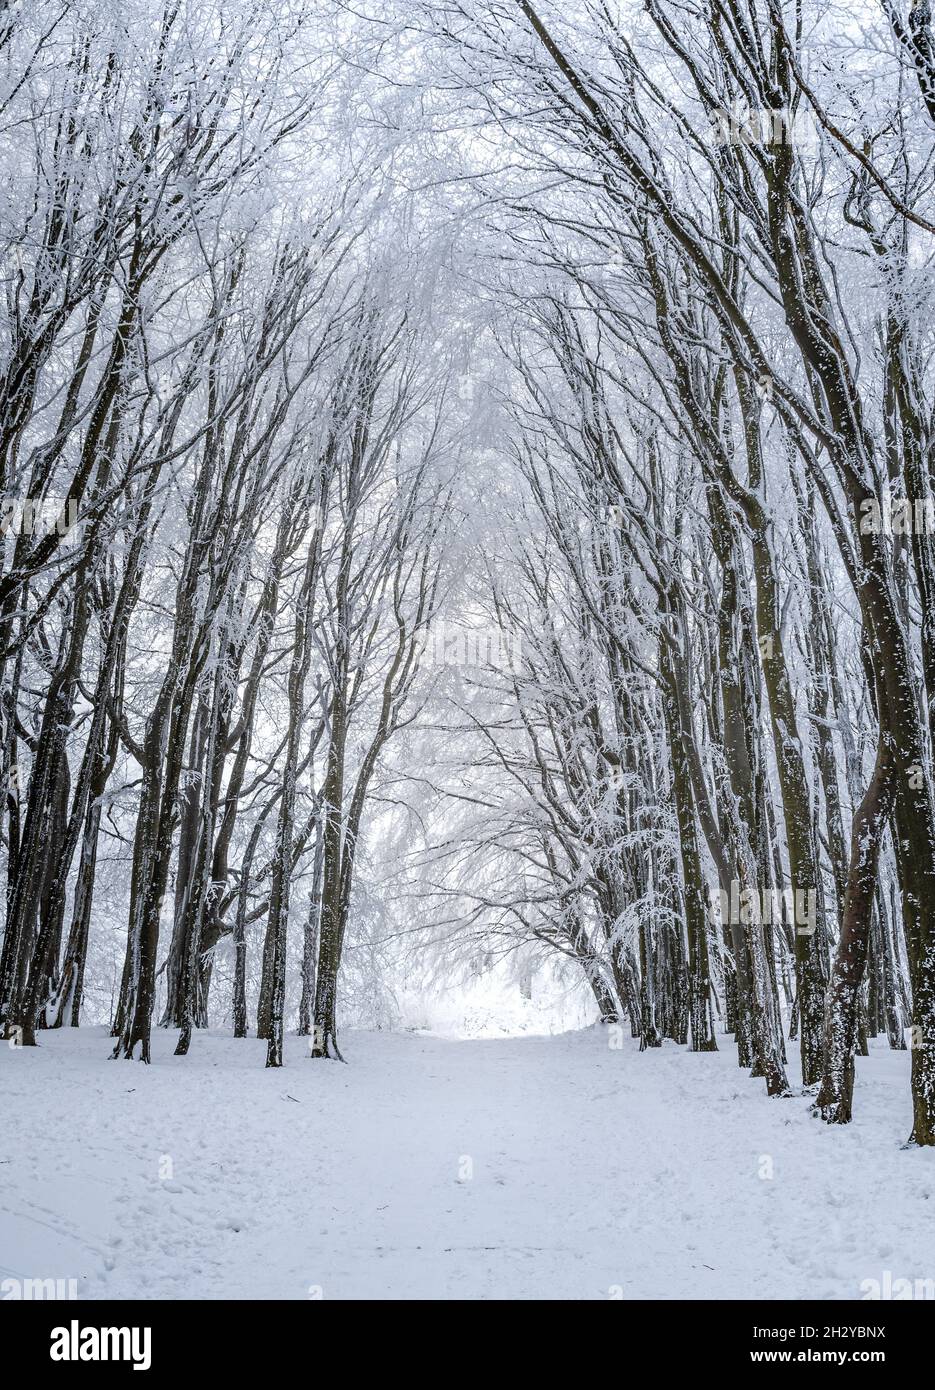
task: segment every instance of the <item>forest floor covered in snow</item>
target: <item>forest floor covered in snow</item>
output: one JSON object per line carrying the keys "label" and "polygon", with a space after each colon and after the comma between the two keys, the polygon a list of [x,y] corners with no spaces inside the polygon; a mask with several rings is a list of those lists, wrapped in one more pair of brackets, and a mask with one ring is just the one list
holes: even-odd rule
{"label": "forest floor covered in snow", "polygon": [[729,1037],[718,1054],[693,1055],[671,1043],[640,1056],[630,1039],[613,1049],[606,1028],[555,1036],[473,1041],[414,1034],[344,1034],[346,1065],[311,1061],[304,1040],[290,1036],[283,1070],[264,1069],[265,1043],[198,1033],[187,1058],[173,1057],[176,1035],[156,1030],[153,1066],[109,1061],[110,1040],[103,1029],[46,1033],[37,1049],[0,1048],[0,1091],[4,1136],[0,1161],[0,1278],[77,1278],[80,1298],[856,1298],[865,1279],[935,1277],[935,1152],[901,1147],[910,1129],[908,1055],[878,1050],[859,1062],[854,1124],[834,1130],[809,1117],[807,1096],[771,1101],[737,1066]]}

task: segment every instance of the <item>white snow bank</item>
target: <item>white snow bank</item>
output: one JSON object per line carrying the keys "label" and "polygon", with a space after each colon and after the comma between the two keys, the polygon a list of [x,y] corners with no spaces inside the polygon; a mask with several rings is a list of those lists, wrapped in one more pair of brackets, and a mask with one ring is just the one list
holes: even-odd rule
{"label": "white snow bank", "polygon": [[461,1042],[411,1034],[345,1034],[347,1065],[309,1060],[302,1039],[288,1038],[286,1068],[267,1071],[264,1044],[198,1033],[188,1059],[171,1056],[177,1035],[157,1031],[153,1066],[108,1060],[110,1041],[102,1029],[46,1033],[38,1049],[0,1048],[0,1102],[5,1123],[0,1168],[0,1278],[78,1278],[79,1298],[753,1297],[860,1298],[864,1280],[935,1278],[935,1152],[900,1148],[910,1129],[908,1056],[878,1050],[859,1062],[854,1124],[835,1130],[809,1117],[807,1099],[772,1100],[736,1067],[729,1038],[719,1054],[692,1055],[672,1045],[640,1056],[628,1037],[622,1050],[609,1047],[609,1029],[553,1037]]}

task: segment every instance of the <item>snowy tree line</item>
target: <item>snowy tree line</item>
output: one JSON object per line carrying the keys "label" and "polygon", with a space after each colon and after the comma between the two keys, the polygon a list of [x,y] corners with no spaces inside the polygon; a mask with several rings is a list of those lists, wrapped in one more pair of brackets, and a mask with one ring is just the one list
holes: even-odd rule
{"label": "snowy tree line", "polygon": [[[8,7],[2,32],[3,368],[0,379],[5,546],[0,592],[6,920],[0,964],[0,1004],[8,1034],[29,1045],[40,1028],[79,1023],[92,932],[120,911],[127,945],[112,1018],[116,1055],[148,1057],[153,1023],[179,1029],[179,1052],[221,1007],[243,1037],[252,1020],[278,1066],[287,1025],[310,1035],[312,1056],[336,1056],[341,971],[369,916],[414,968],[452,974],[491,954],[562,963],[585,979],[603,1021],[625,1021],[644,1049],[670,1038],[703,1052],[731,1032],[739,1061],[778,1096],[790,1089],[790,1051],[827,1122],[851,1119],[855,1059],[878,1034],[911,1053],[914,1142],[935,1143],[935,557],[932,293],[935,61],[928,0],[845,8],[812,0],[647,0],[646,5],[486,3],[216,6],[198,0],[165,8]],[[215,971],[219,943],[233,951],[223,1004]],[[388,968],[377,944],[366,991]]]}

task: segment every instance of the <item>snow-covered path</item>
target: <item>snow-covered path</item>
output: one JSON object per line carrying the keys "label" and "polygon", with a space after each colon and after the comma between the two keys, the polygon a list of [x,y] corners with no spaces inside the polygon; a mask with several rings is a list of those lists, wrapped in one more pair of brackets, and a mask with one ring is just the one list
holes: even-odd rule
{"label": "snow-covered path", "polygon": [[835,1131],[808,1117],[805,1098],[771,1101],[735,1066],[729,1038],[718,1055],[691,1055],[673,1045],[639,1056],[628,1037],[622,1049],[611,1048],[606,1028],[555,1037],[471,1042],[410,1034],[345,1034],[347,1066],[311,1062],[300,1039],[288,1038],[287,1066],[277,1073],[263,1068],[265,1044],[198,1034],[187,1059],[172,1057],[176,1034],[157,1034],[153,1066],[108,1061],[109,1041],[102,1029],[44,1034],[39,1050],[0,1048],[0,1096],[4,1134],[0,1166],[0,1277],[78,1278],[79,1297],[229,1298],[728,1297],[858,1298],[865,1279],[935,1277],[935,1153],[900,1148],[910,1128],[907,1056],[880,1051],[860,1061],[855,1124]]}

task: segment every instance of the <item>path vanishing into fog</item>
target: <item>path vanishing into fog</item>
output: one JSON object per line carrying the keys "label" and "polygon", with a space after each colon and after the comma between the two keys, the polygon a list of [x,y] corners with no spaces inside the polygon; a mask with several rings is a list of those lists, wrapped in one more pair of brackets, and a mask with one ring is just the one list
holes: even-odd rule
{"label": "path vanishing into fog", "polygon": [[892,1136],[909,1132],[907,1056],[880,1051],[858,1061],[857,1122],[832,1131],[807,1115],[807,1097],[771,1101],[735,1066],[729,1038],[719,1054],[692,1055],[673,1045],[640,1056],[630,1040],[612,1049],[606,1028],[553,1037],[463,1042],[416,1034],[344,1034],[346,1066],[309,1060],[302,1039],[288,1038],[287,1065],[278,1073],[264,1069],[265,1044],[197,1034],[187,1059],[171,1056],[176,1036],[157,1030],[154,1065],[108,1061],[110,1042],[103,1029],[45,1034],[39,1050],[0,1049],[0,1096],[5,1130],[0,1166],[0,1272],[3,1277],[78,1278],[80,1297],[337,1298],[859,1297],[864,1279],[932,1275],[935,1220],[935,1154],[901,1148]]}

